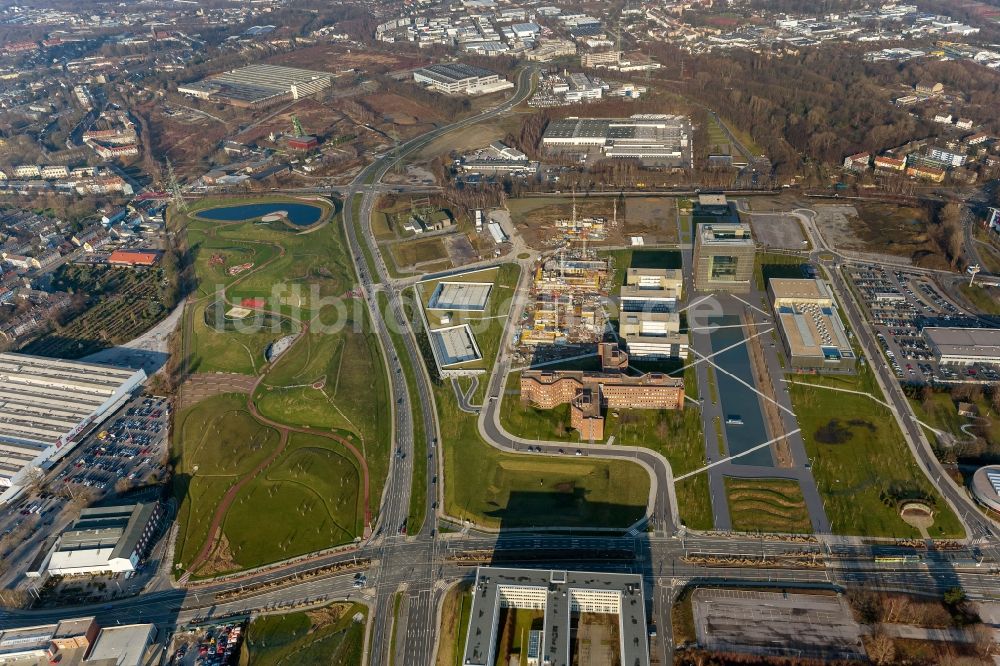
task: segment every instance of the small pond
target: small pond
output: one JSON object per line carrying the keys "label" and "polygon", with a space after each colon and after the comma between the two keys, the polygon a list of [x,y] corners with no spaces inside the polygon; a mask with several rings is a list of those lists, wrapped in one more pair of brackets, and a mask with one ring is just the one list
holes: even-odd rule
{"label": "small pond", "polygon": [[324,211],[320,206],[301,203],[281,202],[283,203],[258,203],[216,207],[197,212],[196,216],[202,219],[217,221],[237,221],[250,220],[281,212],[285,214],[287,221],[296,226],[311,226],[320,220]]}

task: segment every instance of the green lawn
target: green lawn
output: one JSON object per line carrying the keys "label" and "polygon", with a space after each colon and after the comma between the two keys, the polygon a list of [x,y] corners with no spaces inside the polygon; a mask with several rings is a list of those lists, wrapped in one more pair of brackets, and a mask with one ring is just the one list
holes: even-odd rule
{"label": "green lawn", "polygon": [[626,527],[644,515],[649,489],[649,478],[644,469],[633,463],[592,458],[548,458],[504,453],[486,444],[479,435],[475,416],[459,411],[454,394],[449,384],[438,387],[436,391],[444,449],[445,490],[445,508],[450,515],[490,527],[574,526],[585,527]]}
{"label": "green lawn", "polygon": [[270,317],[258,319],[259,327],[252,316],[242,322],[239,328],[224,318],[228,307],[223,304],[199,302],[188,308],[186,316],[190,318],[192,336],[188,369],[193,373],[227,372],[251,375],[257,375],[266,363],[265,351],[272,342],[293,332],[292,323],[286,319],[277,320]]}
{"label": "green lawn", "polygon": [[725,483],[733,529],[739,531],[775,533],[810,533],[812,529],[809,514],[797,481],[785,479],[745,479],[726,477]]}
{"label": "green lawn", "polygon": [[249,568],[350,542],[363,534],[364,518],[361,474],[355,459],[343,446],[332,440],[320,436],[292,433],[286,449],[279,458],[241,492],[226,515],[223,531],[228,540],[233,559],[240,568]]}
{"label": "green lawn", "polygon": [[251,471],[275,449],[279,442],[278,433],[273,429],[261,427],[246,409],[246,396],[242,394],[223,394],[206,399],[177,415],[173,435],[173,457],[175,468],[174,491],[179,503],[177,540],[175,548],[175,561],[187,566],[204,544],[213,513],[223,495],[241,477]]}
{"label": "green lawn", "polygon": [[[614,445],[638,446],[652,449],[664,455],[670,463],[674,475],[679,476],[699,468],[704,465],[704,438],[700,413],[696,406],[688,405],[683,411],[655,410],[607,410],[605,425],[606,442],[614,435]],[[541,410],[519,400],[519,373],[513,372],[509,375],[500,410],[500,422],[508,432],[529,439],[563,441],[574,443],[581,441],[578,433],[570,428],[569,405],[563,405],[551,410]],[[707,475],[699,474],[677,483],[676,488],[681,521],[691,529],[711,529],[712,521]]]}
{"label": "green lawn", "polygon": [[[887,408],[864,396],[791,383],[789,390],[812,464],[813,474],[824,500],[827,514],[835,533],[848,535],[917,538],[918,532],[901,520],[897,508],[898,501],[912,497],[921,497],[932,503],[937,511],[935,524],[928,532],[935,537],[962,537],[964,533],[958,520],[916,464],[893,417]],[[869,370],[863,368],[858,376],[795,377],[793,381],[865,391],[882,398]]]}
{"label": "green lawn", "polygon": [[390,251],[393,261],[397,267],[402,269],[428,262],[446,260],[448,256],[443,240],[439,238],[428,238],[419,240],[414,240],[395,243],[390,246]]}
{"label": "green lawn", "polygon": [[[981,393],[978,397],[965,397],[963,401],[972,401],[975,405],[980,418],[976,419],[960,416],[957,412],[958,400],[954,398],[946,391],[930,391],[923,400],[910,396],[909,401],[919,419],[937,429],[951,433],[958,442],[970,442],[970,436],[961,430],[962,426],[973,424],[977,427],[973,431],[978,433],[985,442],[982,464],[989,463],[1000,449],[1000,417],[992,406],[987,396]],[[955,450],[963,457],[974,452],[976,447],[956,446]]]}
{"label": "green lawn", "polygon": [[966,283],[962,283],[959,287],[960,291],[974,308],[981,314],[994,315],[1000,315],[1000,289],[993,287],[970,286]]}
{"label": "green lawn", "polygon": [[[362,653],[368,608],[360,604],[338,603],[313,611],[275,615],[257,616],[249,625],[240,657],[240,666],[362,666]],[[355,622],[354,617],[359,613],[363,616],[361,622]]]}

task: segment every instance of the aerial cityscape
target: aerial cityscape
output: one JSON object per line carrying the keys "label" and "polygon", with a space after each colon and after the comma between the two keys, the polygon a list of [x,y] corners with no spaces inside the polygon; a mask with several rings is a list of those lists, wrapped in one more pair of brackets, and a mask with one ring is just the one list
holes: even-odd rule
{"label": "aerial cityscape", "polygon": [[976,665],[1000,661],[1000,0],[200,0],[30,0],[0,3],[0,665],[11,666],[663,666]]}

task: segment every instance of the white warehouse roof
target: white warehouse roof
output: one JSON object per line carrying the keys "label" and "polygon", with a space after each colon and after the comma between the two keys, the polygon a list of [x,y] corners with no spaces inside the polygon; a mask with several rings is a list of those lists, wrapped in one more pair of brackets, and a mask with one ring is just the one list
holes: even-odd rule
{"label": "white warehouse roof", "polygon": [[[101,421],[137,387],[146,379],[143,370],[124,369],[111,366],[11,353],[0,353],[0,488],[15,486],[26,468],[36,466],[70,448],[65,446],[90,425]],[[10,493],[0,494],[0,502],[9,499]]]}

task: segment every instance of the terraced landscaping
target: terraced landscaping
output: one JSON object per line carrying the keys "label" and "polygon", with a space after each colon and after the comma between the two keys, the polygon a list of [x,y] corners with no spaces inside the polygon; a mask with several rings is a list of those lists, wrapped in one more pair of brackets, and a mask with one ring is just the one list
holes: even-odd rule
{"label": "terraced landscaping", "polygon": [[798,481],[783,479],[745,479],[726,477],[725,482],[733,529],[738,531],[776,533],[810,533],[812,529],[808,511]]}

